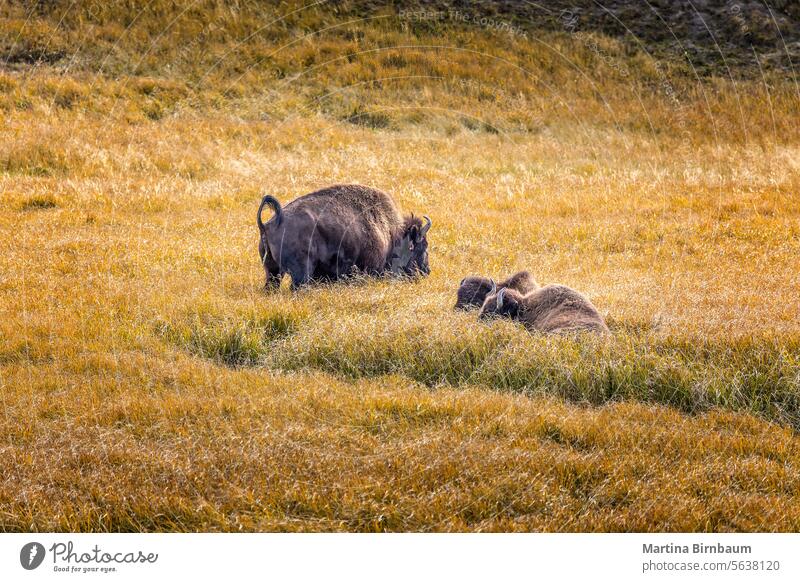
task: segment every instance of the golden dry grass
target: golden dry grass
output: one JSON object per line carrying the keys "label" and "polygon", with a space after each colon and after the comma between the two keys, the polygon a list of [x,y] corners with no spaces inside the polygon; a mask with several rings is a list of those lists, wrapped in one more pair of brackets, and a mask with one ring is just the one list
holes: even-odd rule
{"label": "golden dry grass", "polygon": [[[800,524],[798,456],[800,413],[800,345],[798,291],[800,156],[796,124],[797,95],[791,83],[705,79],[691,83],[676,72],[671,82],[684,89],[679,107],[660,91],[634,100],[630,87],[647,88],[653,62],[619,53],[636,75],[620,80],[591,65],[581,39],[555,35],[580,72],[540,55],[531,42],[486,31],[451,31],[458,43],[470,38],[484,53],[519,58],[567,100],[564,108],[540,85],[452,50],[448,55],[393,48],[426,37],[380,24],[363,25],[366,35],[390,47],[341,67],[313,68],[319,53],[348,54],[351,42],[340,36],[285,47],[285,28],[238,48],[244,81],[228,58],[215,78],[196,79],[212,65],[158,51],[145,74],[126,64],[152,36],[146,21],[110,58],[114,75],[78,50],[76,71],[19,66],[0,74],[4,116],[0,136],[0,385],[4,406],[0,424],[0,530],[676,530],[797,530]],[[406,210],[431,215],[431,276],[419,282],[365,280],[302,291],[265,294],[256,249],[255,209],[265,191],[285,201],[323,185],[355,181],[388,190]],[[608,340],[534,337],[508,321],[485,325],[452,310],[459,279],[474,272],[499,276],[528,267],[542,283],[561,282],[585,292],[606,316],[613,333]],[[119,38],[110,24],[81,30],[43,18],[27,41],[43,51],[48,37],[68,46],[76,30]],[[362,79],[391,77],[394,68],[434,67],[461,83],[419,79],[363,87]],[[300,71],[318,71],[307,80],[281,84],[256,64],[272,52]],[[315,103],[331,83],[351,88],[348,99],[323,107]],[[171,75],[167,61],[184,63]]]}

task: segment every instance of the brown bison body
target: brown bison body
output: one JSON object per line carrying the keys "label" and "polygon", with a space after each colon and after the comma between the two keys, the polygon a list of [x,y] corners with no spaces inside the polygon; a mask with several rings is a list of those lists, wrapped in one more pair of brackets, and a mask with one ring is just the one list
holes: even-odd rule
{"label": "brown bison body", "polygon": [[539,285],[528,271],[520,271],[507,279],[495,285],[494,281],[488,277],[474,276],[466,277],[461,282],[457,294],[457,300],[455,308],[464,310],[474,308],[481,308],[487,296],[495,290],[504,288],[513,289],[524,295],[534,290],[538,289]]}
{"label": "brown bison body", "polygon": [[547,333],[557,333],[575,331],[589,331],[608,333],[608,327],[595,306],[584,296],[571,288],[561,285],[548,285],[525,295],[511,289],[501,289],[489,295],[481,308],[479,317],[504,316],[521,321],[529,330]]}
{"label": "brown bison body", "polygon": [[[310,193],[294,200],[284,207],[272,196],[265,196],[259,208],[257,221],[260,233],[259,252],[265,272],[267,288],[279,284],[282,275],[287,273],[291,276],[293,289],[314,281],[330,281],[359,272],[374,275],[389,273],[412,275],[429,273],[426,233],[430,226],[430,218],[424,222],[413,216],[403,217],[389,195],[375,189],[357,185],[337,185]],[[276,214],[264,224],[261,215],[265,206],[270,206]]]}

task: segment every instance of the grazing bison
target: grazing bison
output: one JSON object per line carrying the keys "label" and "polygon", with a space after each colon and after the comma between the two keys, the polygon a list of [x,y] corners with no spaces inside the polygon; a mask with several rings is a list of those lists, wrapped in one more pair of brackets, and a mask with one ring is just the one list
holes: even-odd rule
{"label": "grazing bison", "polygon": [[547,333],[555,333],[584,330],[605,333],[609,331],[604,320],[593,304],[584,296],[571,288],[561,285],[548,285],[525,295],[513,289],[502,289],[492,292],[486,299],[479,313],[479,318],[494,316],[505,316],[522,322],[529,330]]}
{"label": "grazing bison", "polygon": [[528,271],[520,271],[507,279],[495,285],[494,281],[488,277],[472,276],[462,279],[457,294],[457,301],[454,308],[463,310],[481,307],[485,299],[493,290],[507,288],[517,290],[523,295],[539,288],[538,284]]}
{"label": "grazing bison", "polygon": [[[282,207],[276,198],[266,195],[259,206],[257,222],[260,233],[259,252],[265,272],[267,289],[278,285],[283,274],[290,273],[294,289],[313,281],[330,281],[358,272],[374,275],[389,273],[411,276],[429,273],[427,233],[431,226],[431,220],[426,216],[424,222],[413,214],[404,218],[389,195],[375,189],[357,185],[335,185],[300,197]],[[274,215],[266,224],[262,220],[262,211],[266,205],[272,208]]]}

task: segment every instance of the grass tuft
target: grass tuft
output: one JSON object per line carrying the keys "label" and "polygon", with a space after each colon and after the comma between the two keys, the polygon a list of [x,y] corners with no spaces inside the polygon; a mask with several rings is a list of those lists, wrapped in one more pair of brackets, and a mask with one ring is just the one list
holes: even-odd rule
{"label": "grass tuft", "polygon": [[294,333],[306,317],[297,311],[276,311],[265,314],[239,318],[219,317],[196,313],[189,316],[180,324],[161,323],[157,325],[157,332],[173,344],[194,354],[232,367],[253,366],[269,354],[276,341]]}
{"label": "grass tuft", "polygon": [[59,205],[56,200],[52,195],[35,195],[24,199],[20,206],[20,210],[24,211],[39,210],[45,210],[55,208]]}

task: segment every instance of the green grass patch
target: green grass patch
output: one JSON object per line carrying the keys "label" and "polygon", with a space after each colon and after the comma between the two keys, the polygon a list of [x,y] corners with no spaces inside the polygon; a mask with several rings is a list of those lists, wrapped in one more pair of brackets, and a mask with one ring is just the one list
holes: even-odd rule
{"label": "green grass patch", "polygon": [[156,325],[158,334],[171,343],[201,357],[207,358],[229,367],[255,366],[266,355],[270,352],[270,347],[274,341],[294,333],[304,318],[302,313],[294,311],[272,311],[264,314],[252,314],[241,316],[219,317],[203,313],[195,313],[187,315],[185,320],[177,323],[161,322]]}
{"label": "green grass patch", "polygon": [[714,340],[679,340],[652,333],[615,333],[610,339],[590,335],[566,336],[536,336],[503,321],[487,326],[472,324],[461,328],[439,324],[433,329],[421,326],[393,334],[366,327],[361,334],[350,326],[341,332],[329,328],[320,333],[292,335],[271,346],[262,363],[281,370],[319,369],[351,380],[396,373],[432,387],[439,385],[486,385],[501,391],[556,395],[570,401],[597,404],[631,399],[667,405],[688,413],[699,413],[717,407],[750,412],[800,429],[800,342],[759,338],[732,341]]}

